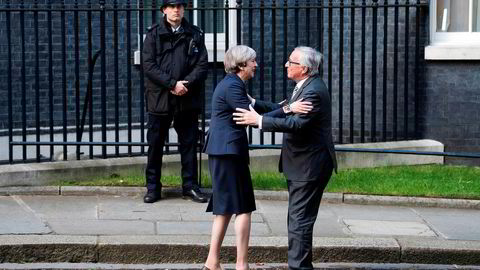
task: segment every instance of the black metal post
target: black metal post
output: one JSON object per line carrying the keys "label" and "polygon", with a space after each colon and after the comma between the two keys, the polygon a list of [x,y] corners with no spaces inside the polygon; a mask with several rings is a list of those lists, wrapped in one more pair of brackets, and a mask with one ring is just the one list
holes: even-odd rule
{"label": "black metal post", "polygon": [[[119,51],[118,44],[118,21],[117,0],[113,0],[113,39],[114,61],[114,72],[115,70],[114,79],[114,85],[115,107],[115,142],[119,142],[119,121],[120,123],[119,114],[119,68],[118,49]],[[115,146],[115,152],[116,156],[119,156],[119,146]],[[152,19],[154,14],[152,10]],[[152,3],[152,4],[156,1],[153,1]]]}
{"label": "black metal post", "polygon": [[294,10],[294,14],[295,32],[295,46],[296,48],[299,44],[299,1],[297,0],[295,2]]}
{"label": "black metal post", "polygon": [[305,16],[305,26],[306,40],[306,44],[308,44],[310,46],[310,10],[310,1],[306,1]]}
{"label": "black metal post", "polygon": [[241,29],[242,29],[241,25],[242,19],[241,15],[242,9],[242,0],[236,0],[236,9],[237,7],[236,14],[236,26],[237,28],[236,33],[237,37],[236,44],[238,45],[242,43],[242,34]]}
{"label": "black metal post", "polygon": [[408,110],[409,78],[409,11],[410,5],[409,0],[406,0],[405,13],[405,38],[404,43],[405,48],[404,69],[404,134],[403,136],[406,141],[408,138],[409,115]]}
{"label": "black metal post", "polygon": [[[144,95],[144,77],[143,64],[142,66],[143,61],[143,57],[142,53],[143,49],[143,37],[144,33],[143,12],[143,0],[139,0],[139,29],[140,43],[139,41],[140,46],[139,51],[140,49],[140,60],[139,77],[140,81],[139,94],[139,107],[138,112],[139,110],[140,132],[140,140],[142,143],[145,142],[145,119],[144,108],[149,104],[145,104]],[[145,153],[145,148],[142,144],[140,152],[143,156]]]}
{"label": "black metal post", "polygon": [[[48,0],[48,4],[47,19],[48,27],[47,31],[48,39],[48,74],[49,88],[48,92],[49,100],[49,135],[50,142],[54,142],[54,121],[53,117],[54,113],[53,98],[53,49],[52,26],[52,10],[51,12],[52,5],[51,0]],[[49,160],[53,162],[54,156],[54,146],[50,144],[49,151]]]}
{"label": "black metal post", "polygon": [[384,22],[383,29],[384,27],[383,40],[383,89],[382,100],[383,98],[382,107],[382,117],[383,115],[382,122],[382,141],[386,141],[387,139],[387,92],[388,64],[387,66],[388,60],[388,0],[384,0]]}
{"label": "black metal post", "polygon": [[[79,71],[80,60],[79,31],[79,27],[78,4],[78,0],[75,0],[74,5],[74,24],[73,28],[74,32],[75,56],[75,113],[76,135],[76,141],[80,141],[82,134],[80,134],[80,129],[84,127],[80,127],[80,69]],[[76,146],[76,159],[79,160],[80,158],[80,146]]]}
{"label": "black metal post", "polygon": [[371,70],[372,74],[371,91],[371,142],[377,142],[376,135],[376,107],[377,103],[376,96],[377,72],[377,20],[378,4],[378,0],[373,0],[372,15],[372,59]]}
{"label": "black metal post", "polygon": [[397,134],[398,128],[398,119],[397,115],[398,111],[397,105],[398,103],[398,19],[399,11],[398,7],[399,3],[398,0],[395,1],[394,14],[394,59],[393,69],[394,67],[393,74],[393,139],[395,142],[398,138]]}
{"label": "black metal post", "polygon": [[332,0],[329,0],[328,5],[328,75],[327,73],[328,80],[327,84],[328,86],[328,90],[330,94],[330,98],[332,98],[332,67],[333,63],[332,58],[333,58],[332,53],[332,46],[333,34],[332,36],[333,28],[332,21],[333,11],[333,7]]}
{"label": "black metal post", "polygon": [[[284,0],[283,9],[283,22],[284,20],[283,28],[283,32],[288,34],[288,0]],[[283,62],[284,64],[287,59],[288,55],[288,35],[284,33],[283,37],[283,55],[282,64]],[[288,95],[287,94],[287,73],[286,68],[283,68],[283,82],[282,87],[283,99],[286,99]]]}
{"label": "black metal post", "polygon": [[[275,11],[276,6],[276,2],[277,1],[273,0],[272,3],[271,15],[272,19],[271,48],[271,98],[271,102],[275,102],[276,100],[276,46],[276,9]],[[271,132],[271,144],[275,144],[275,132]]]}
{"label": "black metal post", "polygon": [[[105,19],[106,15],[105,6],[105,0],[100,0],[100,38],[101,58],[102,62],[101,63],[101,118],[101,123],[102,143],[107,141],[107,121],[106,94],[107,96],[106,89],[106,43],[105,36],[106,32]],[[102,158],[106,158],[107,152],[106,146],[102,146]]]}
{"label": "black metal post", "polygon": [[415,27],[416,31],[415,36],[415,61],[414,78],[415,76],[414,83],[415,81],[414,89],[415,97],[414,95],[415,108],[414,106],[415,122],[414,128],[415,140],[420,138],[419,130],[420,132],[419,123],[419,96],[420,98],[419,91],[419,75],[418,77],[419,72],[420,46],[420,11],[421,13],[420,6],[420,0],[417,0],[416,5],[416,20]]}
{"label": "black metal post", "polygon": [[225,26],[224,30],[225,34],[225,52],[228,50],[229,46],[229,0],[225,0],[225,16],[224,14],[225,22],[224,24]]}
{"label": "black metal post", "polygon": [[[151,24],[152,26],[155,22],[156,24],[156,12],[157,14],[156,10],[157,6],[156,5],[156,1],[154,0],[155,1],[151,1]],[[191,20],[190,21],[191,23]]]}
{"label": "black metal post", "polygon": [[[38,11],[36,10],[34,12],[34,21],[35,27],[34,25],[35,47],[35,127],[36,141],[40,141],[40,84],[40,80],[39,76],[40,72],[39,68],[39,38],[38,15]],[[36,148],[36,161],[40,163],[40,147],[39,144]],[[38,0],[34,0],[34,9],[38,8]]]}
{"label": "black metal post", "polygon": [[[26,75],[25,52],[25,42],[26,44],[25,35],[25,25],[24,12],[25,14],[24,7],[24,2],[25,1],[21,0],[20,4],[21,12],[20,10],[21,44],[21,83],[22,87],[21,94],[22,118],[22,138],[25,142],[27,137],[26,130],[26,121],[27,123],[26,114]],[[22,156],[24,162],[27,158],[26,146],[24,145],[22,148]]]}
{"label": "black metal post", "polygon": [[[88,67],[93,69],[92,50],[92,12],[89,10],[87,14],[87,19],[88,27],[87,25],[88,37]],[[92,90],[93,86],[91,85],[90,85],[90,89],[88,89],[89,95],[88,93],[88,98],[89,126],[89,141],[92,142],[93,140],[93,95]],[[89,158],[93,160],[93,147],[91,144],[89,147]],[[88,0],[88,6],[90,10],[92,6],[91,4],[91,0]],[[126,33],[129,34],[129,32]]]}
{"label": "black metal post", "polygon": [[[127,28],[126,35],[127,61],[127,122],[128,120],[127,127],[127,139],[129,143],[132,142],[132,83],[131,72],[132,64],[131,57],[132,59],[131,50],[131,21],[130,0],[127,0],[126,5],[126,26]],[[132,156],[132,147],[128,145],[128,156]]]}
{"label": "black metal post", "polygon": [[366,39],[365,35],[366,29],[366,2],[367,1],[363,0],[362,3],[361,34],[361,95],[360,112],[361,116],[360,131],[360,140],[363,144],[365,141],[365,43]]}
{"label": "black metal post", "polygon": [[7,35],[8,57],[8,90],[7,88],[8,94],[8,122],[8,126],[9,156],[9,164],[13,164],[13,147],[10,143],[13,139],[13,111],[12,78],[12,55],[11,34],[10,11],[8,10],[10,7],[10,0],[7,0],[6,3],[7,10],[6,15],[6,27]]}
{"label": "black metal post", "polygon": [[[261,0],[260,3],[260,11],[259,9],[260,15],[260,59],[259,57],[260,63],[259,62],[260,68],[259,80],[260,92],[260,99],[263,100],[265,99],[264,95],[265,89],[264,80],[265,82],[265,49],[264,45],[265,39],[265,18],[264,9],[265,5],[264,0]],[[261,129],[260,132],[260,144],[263,145],[264,143],[264,133]]]}
{"label": "black metal post", "polygon": [[[67,115],[68,110],[67,103],[68,94],[67,92],[66,69],[67,56],[66,51],[66,32],[65,7],[65,3],[62,1],[61,21],[62,51],[62,102],[63,108],[62,123],[63,141],[67,141],[68,136],[67,131],[67,124],[68,118],[67,120],[68,113]],[[67,145],[63,145],[63,160],[67,160],[68,155],[67,151]]]}
{"label": "black metal post", "polygon": [[350,143],[354,143],[354,111],[355,113],[354,106],[354,94],[355,78],[354,74],[355,70],[354,65],[355,57],[355,41],[354,43],[355,37],[355,1],[353,0],[351,1],[350,26],[350,109],[349,107],[350,115],[349,121],[350,129]]}
{"label": "black metal post", "polygon": [[[249,24],[248,29],[248,41],[249,47],[253,47],[253,6],[252,1],[254,0],[249,0],[248,19]],[[248,91],[251,96],[253,96],[253,80],[249,80],[248,83]],[[248,128],[249,140],[249,144],[252,144],[253,133],[252,128],[250,125]]]}
{"label": "black metal post", "polygon": [[340,20],[339,25],[340,29],[339,34],[339,81],[338,89],[339,93],[338,102],[339,106],[338,110],[339,118],[339,143],[342,144],[343,142],[343,64],[344,58],[343,60],[344,30],[344,0],[340,1],[339,18]]}
{"label": "black metal post", "polygon": [[[322,2],[324,1],[317,1],[317,5],[321,5],[319,6],[321,7],[316,9],[317,23],[317,47],[319,51],[323,54],[323,28],[323,9]],[[323,78],[323,65],[325,61],[323,59],[322,64],[319,68],[319,73]]]}

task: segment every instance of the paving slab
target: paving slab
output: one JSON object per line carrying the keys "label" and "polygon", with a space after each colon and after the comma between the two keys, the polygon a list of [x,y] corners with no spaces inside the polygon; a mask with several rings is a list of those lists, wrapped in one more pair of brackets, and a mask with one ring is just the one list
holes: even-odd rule
{"label": "paving slab", "polygon": [[[180,235],[117,235],[108,235],[98,236],[98,246],[107,245],[142,245],[175,244],[180,244],[207,245],[210,241],[210,235],[195,235],[184,234]],[[224,241],[225,245],[228,245],[231,236],[226,236]]]}
{"label": "paving slab", "polygon": [[65,219],[69,218],[82,219],[97,219],[98,215],[98,199],[95,197],[87,197],[89,198],[70,196],[66,197],[62,196],[32,196],[28,195],[19,197],[37,215],[46,220],[53,219]]}
{"label": "paving slab", "polygon": [[480,211],[476,210],[462,209],[458,209],[455,211],[438,211],[437,209],[425,208],[418,208],[414,210],[424,218],[425,222],[428,223],[430,227],[434,228],[443,238],[451,240],[480,240]]}
{"label": "paving slab", "polygon": [[[164,200],[160,203],[148,204],[143,203],[143,199],[128,197],[105,197],[98,205],[99,215],[99,219],[110,220],[140,220],[159,221],[157,220],[166,221],[181,221],[182,218],[180,209],[186,207],[176,203],[171,200]],[[194,206],[192,210],[196,210]]]}
{"label": "paving slab", "polygon": [[361,220],[357,219],[343,219],[343,221],[351,232],[355,234],[374,235],[391,235],[414,236],[429,237],[433,237],[437,236],[428,226],[420,222],[394,221]]}
{"label": "paving slab", "polygon": [[[98,204],[98,219],[125,220],[139,220],[162,221],[202,221],[209,222],[213,220],[213,214],[209,212],[206,212],[207,204],[192,203],[179,198],[174,198],[162,199],[160,202],[152,204],[147,204],[143,203],[143,199],[132,197],[105,197]],[[252,222],[263,222],[262,214],[257,212],[252,212]],[[234,222],[234,216],[231,221]]]}
{"label": "paving slab", "polygon": [[[338,222],[338,217],[335,216],[333,217],[326,215],[320,215],[323,212],[320,209],[319,215],[315,224],[313,228],[313,234],[317,236],[326,237],[350,237],[350,232],[342,222]],[[283,218],[279,219],[272,219],[268,220],[268,225],[272,233],[271,234],[276,236],[287,235],[287,219],[286,214]]]}
{"label": "paving slab", "polygon": [[0,226],[0,234],[44,234],[52,232],[48,225],[18,197],[14,196],[4,197],[6,196],[0,196],[0,215],[1,219]]}
{"label": "paving slab", "polygon": [[[189,222],[184,221],[182,222],[167,222],[163,221],[161,222],[157,222],[157,234],[165,234],[169,235],[174,234],[182,234],[186,232],[191,235],[210,235],[212,230],[212,226],[213,222],[205,222],[201,221]],[[264,223],[252,222],[251,227],[251,236],[267,236],[271,234],[270,230],[267,224]],[[227,229],[226,235],[235,235],[234,224],[230,223]]]}
{"label": "paving slab", "polygon": [[332,208],[331,208],[339,218],[346,219],[376,220],[391,221],[414,221],[421,222],[422,218],[418,216],[418,214],[413,211],[409,207],[397,206],[367,205],[338,204],[337,204],[334,204]]}
{"label": "paving slab", "polygon": [[156,233],[155,227],[155,223],[150,221],[141,221],[137,220],[133,221],[129,220],[89,220],[67,219],[56,219],[48,221],[49,225],[56,234],[67,235],[152,235]]}

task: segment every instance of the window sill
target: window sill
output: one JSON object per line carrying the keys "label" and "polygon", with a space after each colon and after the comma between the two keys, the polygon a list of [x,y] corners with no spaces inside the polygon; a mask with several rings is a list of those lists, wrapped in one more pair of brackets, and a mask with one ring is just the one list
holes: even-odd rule
{"label": "window sill", "polygon": [[473,45],[455,44],[437,44],[433,45],[425,46],[425,59],[428,60],[480,60],[480,45],[478,44]]}

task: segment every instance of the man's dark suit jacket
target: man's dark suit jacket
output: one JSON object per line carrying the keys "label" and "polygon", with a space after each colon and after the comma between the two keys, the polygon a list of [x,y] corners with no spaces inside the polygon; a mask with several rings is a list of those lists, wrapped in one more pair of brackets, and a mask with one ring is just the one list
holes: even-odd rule
{"label": "man's dark suit jacket", "polygon": [[212,97],[212,105],[211,120],[204,149],[204,152],[210,155],[221,155],[232,154],[244,156],[248,161],[248,139],[245,126],[237,125],[233,119],[233,114],[237,108],[249,109],[250,102],[247,96],[244,82],[235,74],[230,73],[226,75],[224,79],[217,85]]}
{"label": "man's dark suit jacket", "polygon": [[312,111],[306,114],[290,114],[280,118],[282,107],[278,104],[261,101],[256,101],[254,107],[259,113],[270,112],[263,114],[262,125],[262,130],[269,131],[284,132],[283,139],[283,143],[279,167],[280,171],[283,172],[288,180],[297,181],[314,181],[320,178],[322,173],[323,164],[331,159],[335,170],[337,169],[337,165],[336,158],[332,136],[331,103],[329,93],[325,84],[318,75],[310,77],[306,80],[290,102],[296,101],[301,98],[312,103],[313,107]]}

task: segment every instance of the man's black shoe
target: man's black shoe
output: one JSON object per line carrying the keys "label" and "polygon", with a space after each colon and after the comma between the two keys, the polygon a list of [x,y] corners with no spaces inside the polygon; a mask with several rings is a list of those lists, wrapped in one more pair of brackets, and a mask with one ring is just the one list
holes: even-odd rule
{"label": "man's black shoe", "polygon": [[201,190],[197,188],[195,189],[184,190],[182,194],[183,195],[183,199],[187,199],[191,200],[195,202],[202,203],[206,203],[208,200],[207,196],[203,193],[200,191]]}
{"label": "man's black shoe", "polygon": [[145,194],[144,199],[144,203],[153,203],[161,199],[161,192],[159,191],[149,191]]}

